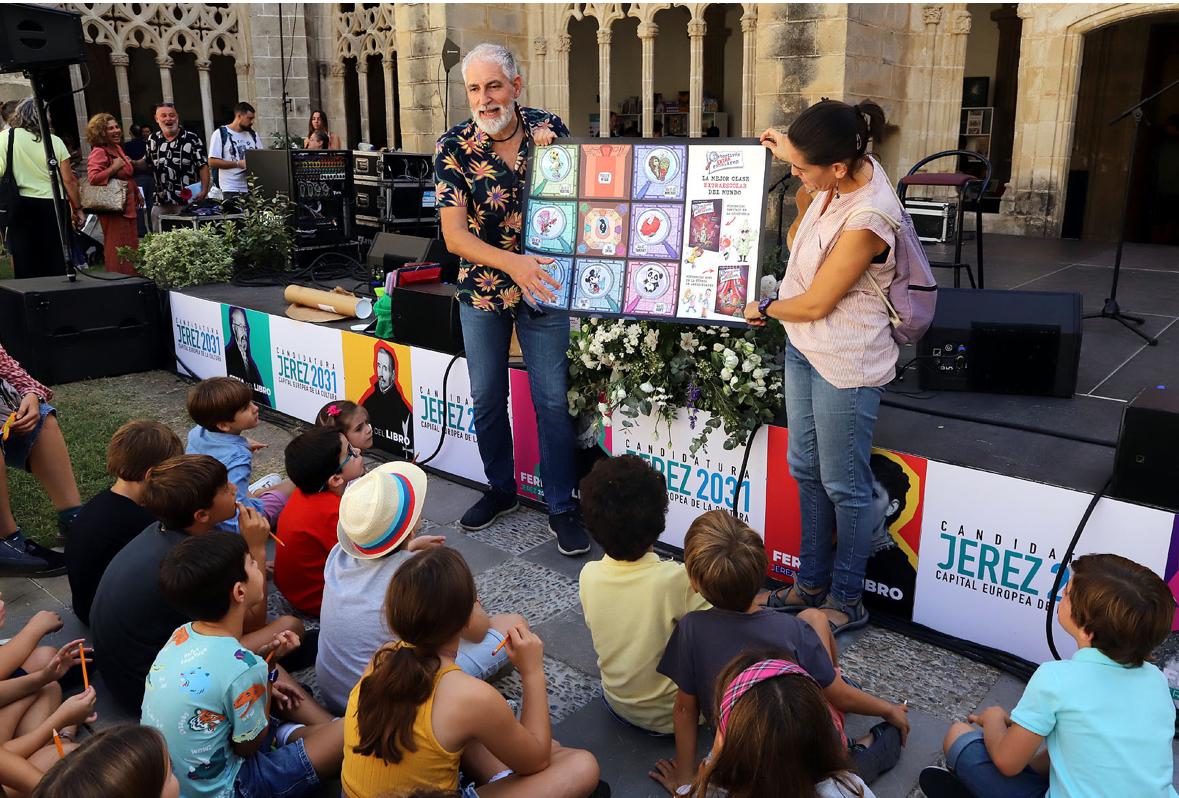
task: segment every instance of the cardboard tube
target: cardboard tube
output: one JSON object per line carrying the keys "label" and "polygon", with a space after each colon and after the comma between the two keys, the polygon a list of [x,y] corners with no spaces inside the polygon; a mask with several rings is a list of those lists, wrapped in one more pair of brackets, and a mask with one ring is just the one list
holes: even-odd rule
{"label": "cardboard tube", "polygon": [[326,291],[295,285],[288,285],[284,292],[284,297],[288,302],[361,319],[368,319],[372,313],[372,300],[351,295]]}

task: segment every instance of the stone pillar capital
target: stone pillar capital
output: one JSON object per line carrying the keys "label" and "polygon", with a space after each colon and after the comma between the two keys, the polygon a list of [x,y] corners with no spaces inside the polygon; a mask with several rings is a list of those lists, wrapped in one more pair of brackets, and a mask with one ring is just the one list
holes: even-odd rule
{"label": "stone pillar capital", "polygon": [[249,62],[235,61],[235,71],[237,75],[244,76],[249,74]]}
{"label": "stone pillar capital", "polygon": [[599,45],[605,44],[608,45],[612,42],[612,30],[608,28],[606,29],[601,29],[597,31],[597,41]]}
{"label": "stone pillar capital", "polygon": [[342,63],[335,63],[330,65],[330,75],[334,78],[342,78],[346,73],[346,66]]}
{"label": "stone pillar capital", "polygon": [[703,38],[707,32],[707,26],[706,21],[699,19],[689,21],[687,28],[688,34],[690,38]]}
{"label": "stone pillar capital", "polygon": [[130,59],[128,54],[124,53],[112,53],[109,58],[113,66],[120,67],[125,67],[129,66]]}
{"label": "stone pillar capital", "polygon": [[158,56],[155,60],[159,67],[167,69],[171,69],[174,65],[174,59],[166,55]]}
{"label": "stone pillar capital", "polygon": [[557,38],[557,51],[560,53],[568,53],[571,49],[572,39],[571,35],[567,33],[562,33]]}
{"label": "stone pillar capital", "polygon": [[922,7],[922,15],[923,23],[928,26],[936,26],[941,23],[943,9],[940,5],[927,5]]}
{"label": "stone pillar capital", "polygon": [[357,64],[356,69],[358,73],[362,75],[366,75],[368,70],[368,66],[367,59],[357,58]]}
{"label": "stone pillar capital", "polygon": [[742,32],[746,34],[754,32],[756,30],[758,18],[757,17],[756,11],[744,14],[740,19],[741,28]]}
{"label": "stone pillar capital", "polygon": [[534,51],[539,56],[545,56],[547,53],[547,41],[542,37],[539,36],[533,39]]}
{"label": "stone pillar capital", "polygon": [[645,22],[638,25],[637,30],[637,34],[640,39],[653,39],[657,37],[659,33],[659,26],[652,22]]}
{"label": "stone pillar capital", "polygon": [[195,62],[196,68],[200,71],[204,72],[208,72],[211,68],[211,61],[206,59],[200,59]]}
{"label": "stone pillar capital", "polygon": [[958,35],[967,35],[971,32],[972,24],[972,16],[970,11],[963,10],[953,12],[951,29],[953,34]]}

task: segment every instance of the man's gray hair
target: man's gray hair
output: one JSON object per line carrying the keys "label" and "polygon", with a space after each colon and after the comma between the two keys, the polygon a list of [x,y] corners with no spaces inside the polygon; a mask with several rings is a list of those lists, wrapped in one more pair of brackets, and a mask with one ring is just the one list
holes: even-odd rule
{"label": "man's gray hair", "polygon": [[504,46],[492,43],[481,43],[470,50],[463,59],[461,66],[462,76],[465,81],[469,65],[476,61],[482,61],[493,62],[499,66],[509,81],[513,81],[519,75],[519,71],[516,60],[511,51]]}

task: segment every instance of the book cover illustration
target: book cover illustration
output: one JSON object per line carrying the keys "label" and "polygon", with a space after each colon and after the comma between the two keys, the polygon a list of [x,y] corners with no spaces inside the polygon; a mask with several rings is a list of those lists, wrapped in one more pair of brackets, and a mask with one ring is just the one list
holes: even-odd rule
{"label": "book cover illustration", "polygon": [[688,243],[691,248],[719,252],[721,247],[722,199],[699,199],[691,201],[690,210],[690,223]]}
{"label": "book cover illustration", "polygon": [[686,147],[682,145],[635,145],[635,151],[633,175],[634,189],[633,195],[635,199],[683,200],[685,188]]}
{"label": "book cover illustration", "polygon": [[678,204],[637,204],[631,205],[632,227],[630,241],[630,251],[632,255],[637,256],[679,260],[682,237],[683,206]]}
{"label": "book cover illustration", "polygon": [[576,252],[579,256],[584,255],[612,257],[621,257],[626,255],[629,235],[629,207],[626,203],[604,204],[581,202],[579,206],[579,223]]}
{"label": "book cover illustration", "polygon": [[726,264],[719,267],[717,277],[717,286],[714,313],[735,317],[742,317],[747,300],[749,276],[749,264]]}
{"label": "book cover illustration", "polygon": [[[682,262],[676,316],[686,319],[708,319],[713,308],[717,284],[717,269],[714,265],[698,262],[698,258],[690,255]],[[694,254],[703,251],[697,249]]]}
{"label": "book cover illustration", "polygon": [[643,261],[630,261],[627,266],[627,281],[624,310],[626,314],[658,316],[674,316],[676,307],[678,264],[671,262]]}
{"label": "book cover illustration", "polygon": [[526,247],[550,255],[572,255],[575,226],[576,202],[555,202],[533,201],[528,204],[528,215],[525,242]]}
{"label": "book cover illustration", "polygon": [[571,306],[574,310],[613,313],[621,313],[625,273],[625,262],[620,260],[593,258],[579,258],[576,262],[576,276],[574,282]]}
{"label": "book cover illustration", "polygon": [[530,194],[535,197],[576,198],[578,173],[578,147],[574,145],[555,145],[537,148],[533,161]]}
{"label": "book cover illustration", "polygon": [[608,199],[625,200],[629,199],[632,145],[604,144],[602,145],[582,145],[581,157],[582,165],[581,172],[580,197],[584,199]]}
{"label": "book cover illustration", "polygon": [[573,262],[571,258],[563,257],[553,257],[540,252],[526,250],[525,254],[552,258],[552,262],[547,264],[540,264],[541,268],[549,275],[560,283],[560,289],[546,283],[549,289],[556,295],[556,301],[551,303],[538,298],[536,300],[537,306],[568,310],[572,286],[571,281],[573,270]]}

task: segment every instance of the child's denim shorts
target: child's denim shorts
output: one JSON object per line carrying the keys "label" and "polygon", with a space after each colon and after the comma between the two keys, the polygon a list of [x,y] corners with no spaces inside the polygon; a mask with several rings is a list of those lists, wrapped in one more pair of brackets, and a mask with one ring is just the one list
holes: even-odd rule
{"label": "child's denim shorts", "polygon": [[993,763],[985,747],[982,731],[976,730],[964,734],[956,739],[946,756],[947,766],[972,793],[990,798],[1044,798],[1049,786],[1048,779],[1027,767],[1017,775],[1010,777],[1004,776]]}
{"label": "child's denim shorts", "polygon": [[266,734],[267,740],[259,752],[243,761],[235,782],[235,791],[237,798],[300,798],[314,792],[320,786],[320,780],[305,751],[304,742],[300,739],[277,748],[271,748],[275,740],[276,723],[272,718]]}
{"label": "child's denim shorts", "polygon": [[[8,440],[0,443],[6,467],[14,470],[21,469],[28,470],[28,457],[42,429],[46,417],[51,413],[56,413],[55,407],[46,402],[40,402],[40,418],[33,430],[24,434],[11,433]],[[0,425],[8,417],[3,415],[0,419]]]}

